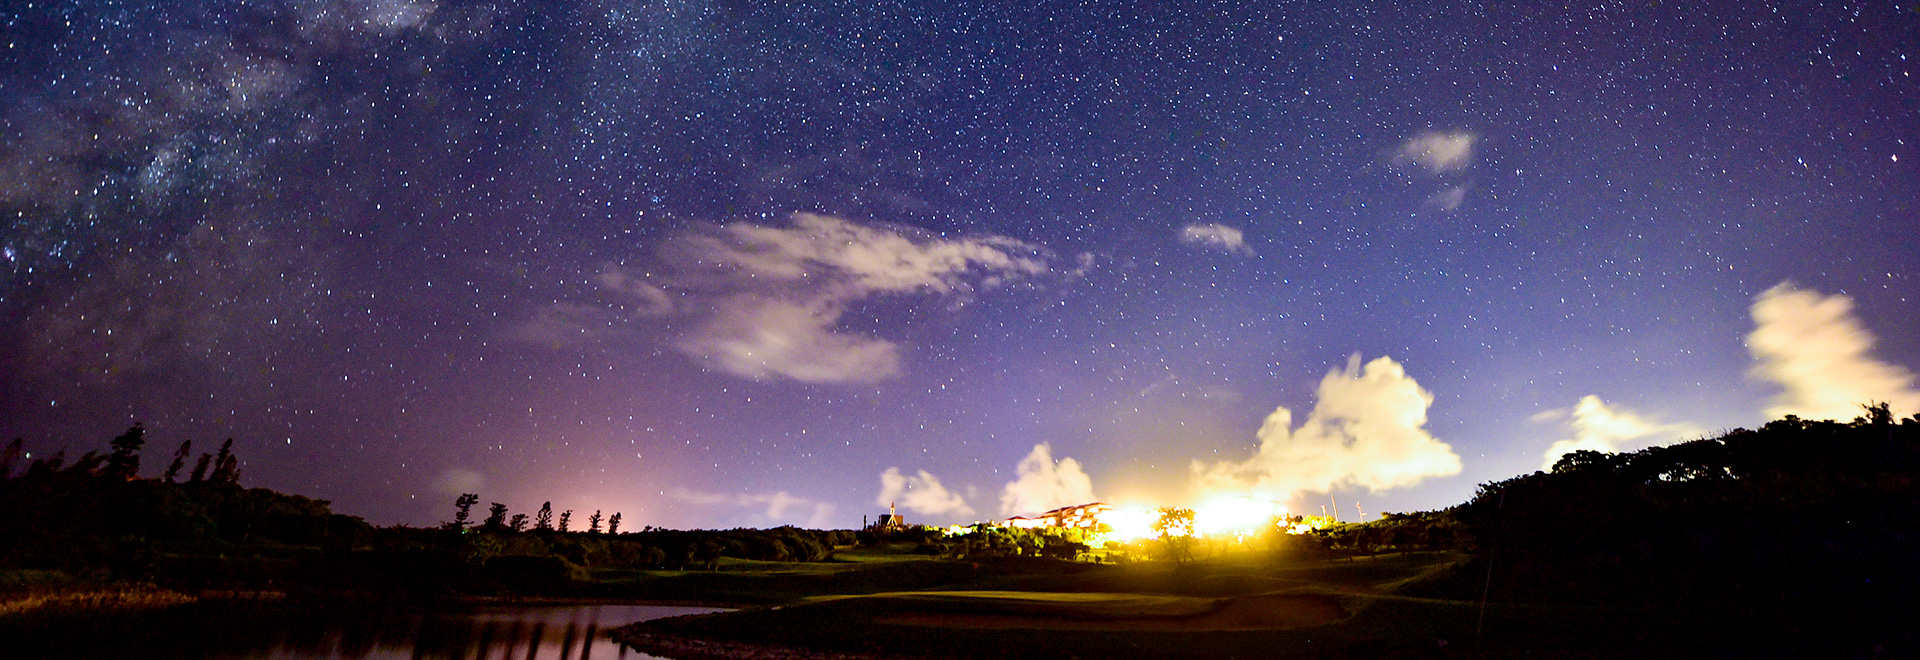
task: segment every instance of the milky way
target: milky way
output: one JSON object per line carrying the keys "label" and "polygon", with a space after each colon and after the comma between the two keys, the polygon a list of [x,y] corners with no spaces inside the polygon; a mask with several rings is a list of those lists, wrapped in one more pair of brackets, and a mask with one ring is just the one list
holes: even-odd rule
{"label": "milky way", "polygon": [[852,526],[897,500],[911,522],[968,522],[1086,498],[1171,505],[1248,490],[1308,511],[1337,499],[1380,512],[1450,506],[1485,482],[1536,469],[1569,449],[1629,450],[1790,415],[1847,418],[1863,400],[1890,401],[1900,416],[1920,411],[1920,209],[1920,13],[1892,4],[1608,3],[1557,9],[1418,3],[667,3],[378,0],[32,2],[0,9],[0,432],[39,455],[94,449],[135,421],[150,428],[149,472],[178,441],[235,438],[246,483],[328,499],[377,523],[435,524],[463,491],[514,507],[622,511],[632,527]]}

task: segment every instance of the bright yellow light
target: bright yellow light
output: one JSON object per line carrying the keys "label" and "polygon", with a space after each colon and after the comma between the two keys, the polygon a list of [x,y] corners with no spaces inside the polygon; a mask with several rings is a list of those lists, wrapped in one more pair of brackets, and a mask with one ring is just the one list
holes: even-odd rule
{"label": "bright yellow light", "polygon": [[1099,521],[1110,529],[1106,534],[1107,539],[1118,541],[1129,541],[1150,537],[1156,534],[1151,527],[1160,514],[1152,509],[1135,506],[1130,506],[1112,509],[1099,514]]}
{"label": "bright yellow light", "polygon": [[1275,517],[1284,513],[1284,509],[1276,502],[1245,497],[1230,497],[1213,500],[1195,508],[1195,524],[1200,534],[1210,536],[1242,536],[1258,534],[1271,525]]}

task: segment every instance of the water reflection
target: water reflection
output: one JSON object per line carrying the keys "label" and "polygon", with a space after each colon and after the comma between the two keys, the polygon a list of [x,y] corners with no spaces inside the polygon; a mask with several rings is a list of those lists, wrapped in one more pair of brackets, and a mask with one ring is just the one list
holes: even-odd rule
{"label": "water reflection", "polygon": [[621,647],[602,634],[608,628],[646,619],[718,611],[710,608],[630,605],[591,605],[587,606],[486,608],[464,613],[412,614],[366,617],[318,617],[308,625],[289,626],[273,645],[211,657],[236,660],[429,660],[571,660],[616,659],[639,660],[656,657]]}
{"label": "water reflection", "polygon": [[718,611],[712,608],[632,605],[523,606],[463,608],[456,611],[395,607],[299,607],[270,603],[228,602],[195,602],[161,609],[0,627],[0,658],[92,659],[323,660],[637,660],[655,657],[622,648],[603,635],[605,630],[631,622],[662,617]]}

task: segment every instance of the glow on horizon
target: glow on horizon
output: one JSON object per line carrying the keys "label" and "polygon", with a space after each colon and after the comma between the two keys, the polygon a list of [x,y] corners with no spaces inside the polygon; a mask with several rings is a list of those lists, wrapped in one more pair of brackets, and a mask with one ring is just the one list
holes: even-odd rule
{"label": "glow on horizon", "polygon": [[1286,508],[1277,502],[1246,496],[1226,496],[1210,500],[1194,508],[1196,533],[1203,536],[1228,536],[1243,537],[1258,534],[1275,526],[1275,519],[1286,514]]}

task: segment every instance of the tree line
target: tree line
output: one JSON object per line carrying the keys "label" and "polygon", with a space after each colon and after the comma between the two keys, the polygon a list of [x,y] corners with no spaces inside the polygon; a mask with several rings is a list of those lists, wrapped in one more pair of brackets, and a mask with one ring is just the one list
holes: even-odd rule
{"label": "tree line", "polygon": [[85,580],[151,581],[181,590],[256,589],[296,592],[342,591],[434,596],[456,594],[557,593],[592,591],[595,570],[714,570],[725,558],[782,562],[825,561],[836,547],[860,541],[853,530],[822,531],[793,528],[712,530],[623,529],[621,512],[593,511],[577,526],[572,509],[556,511],[550,501],[531,514],[511,513],[504,504],[492,503],[481,521],[472,520],[480,495],[466,492],[454,500],[453,520],[433,528],[376,527],[357,517],[334,513],[327,501],[243,486],[233,439],[195,457],[192,441],[181,441],[158,477],[141,478],[141,453],[148,443],[145,426],[135,425],[99,449],[71,458],[64,452],[29,460],[17,438],[0,453],[0,569],[56,571]]}
{"label": "tree line", "polygon": [[[569,532],[573,511],[569,509],[561,512],[556,526],[553,516],[552,502],[545,502],[531,520],[524,514],[513,514],[509,519],[507,506],[497,502],[491,503],[487,517],[480,524],[480,529],[496,532],[510,530],[516,532],[528,531],[530,522],[533,531],[557,531],[563,533]],[[466,493],[456,498],[453,521],[445,523],[446,527],[455,531],[466,530],[471,523],[472,507],[479,502],[478,494]],[[609,517],[604,517],[599,509],[589,516],[589,525],[585,532],[591,534],[601,533],[603,519],[608,534],[618,534],[622,514],[616,511]]]}

